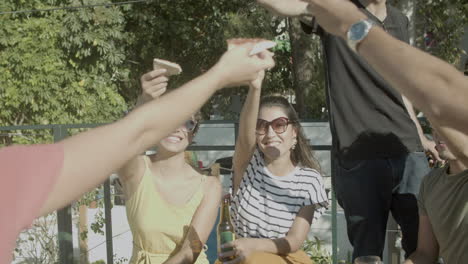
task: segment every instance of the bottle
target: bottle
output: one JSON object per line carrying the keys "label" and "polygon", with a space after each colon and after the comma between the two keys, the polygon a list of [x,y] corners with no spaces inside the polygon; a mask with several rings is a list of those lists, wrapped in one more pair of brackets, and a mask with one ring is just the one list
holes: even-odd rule
{"label": "bottle", "polygon": [[[217,228],[217,234],[218,252],[227,252],[233,250],[233,248],[225,248],[221,249],[221,245],[235,240],[234,226],[231,221],[230,212],[230,203],[231,201],[230,194],[226,194],[223,199],[220,209],[220,219]],[[219,258],[220,261],[227,261],[231,260],[235,258],[234,256],[231,257]]]}
{"label": "bottle", "polygon": [[445,161],[439,161],[435,160],[431,152],[427,151],[425,152],[429,165],[429,166],[431,169],[440,168],[444,167],[446,163]]}
{"label": "bottle", "polygon": [[426,157],[428,161],[429,165],[429,166],[431,169],[435,167],[436,166],[436,162],[433,157],[430,151],[425,151]]}

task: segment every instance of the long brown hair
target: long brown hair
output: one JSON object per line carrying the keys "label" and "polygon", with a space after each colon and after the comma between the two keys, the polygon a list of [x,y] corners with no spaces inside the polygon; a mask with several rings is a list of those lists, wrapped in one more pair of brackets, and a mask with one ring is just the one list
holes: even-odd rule
{"label": "long brown hair", "polygon": [[320,171],[320,166],[318,162],[314,156],[313,156],[311,147],[309,145],[309,140],[305,137],[304,132],[299,120],[297,113],[287,99],[282,96],[276,95],[269,95],[261,98],[259,108],[266,107],[280,107],[285,113],[290,122],[293,126],[296,131],[297,137],[297,143],[295,147],[291,152],[291,160],[295,165],[299,164],[304,167],[311,168]]}
{"label": "long brown hair", "polygon": [[[202,115],[200,111],[198,111],[193,115],[191,116],[192,120],[196,122],[196,124],[192,132],[189,133],[189,138],[190,136],[189,142],[189,146],[194,143],[196,142],[192,139],[194,139],[200,127],[200,123],[202,120]],[[184,151],[185,155],[185,160],[187,164],[188,164],[194,169],[201,174],[203,174],[203,172],[199,166],[198,161],[193,160],[191,151],[186,150]]]}

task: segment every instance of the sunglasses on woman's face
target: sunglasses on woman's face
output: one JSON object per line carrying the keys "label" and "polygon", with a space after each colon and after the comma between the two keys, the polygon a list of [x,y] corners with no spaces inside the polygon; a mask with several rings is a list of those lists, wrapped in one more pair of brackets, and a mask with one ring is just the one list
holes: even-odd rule
{"label": "sunglasses on woman's face", "polygon": [[267,133],[268,129],[269,125],[270,126],[276,134],[280,134],[284,133],[287,129],[288,125],[291,123],[288,118],[284,117],[280,117],[270,121],[271,122],[262,119],[258,119],[257,121],[256,128],[256,133],[260,135],[263,135]]}
{"label": "sunglasses on woman's face", "polygon": [[187,120],[184,124],[180,126],[180,129],[186,132],[193,132],[196,126],[197,126],[197,122],[193,120]]}

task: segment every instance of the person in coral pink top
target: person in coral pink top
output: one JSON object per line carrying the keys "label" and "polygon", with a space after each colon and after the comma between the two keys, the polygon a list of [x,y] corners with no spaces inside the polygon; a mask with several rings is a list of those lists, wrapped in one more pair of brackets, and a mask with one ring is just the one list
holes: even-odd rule
{"label": "person in coral pink top", "polygon": [[15,241],[18,234],[21,230],[28,227],[33,219],[38,216],[40,211],[62,168],[64,155],[63,144],[58,144],[27,146],[16,146],[0,149],[0,168],[2,181],[0,189],[0,232],[1,236],[0,241],[0,263],[7,263],[8,251],[11,251],[11,241]]}

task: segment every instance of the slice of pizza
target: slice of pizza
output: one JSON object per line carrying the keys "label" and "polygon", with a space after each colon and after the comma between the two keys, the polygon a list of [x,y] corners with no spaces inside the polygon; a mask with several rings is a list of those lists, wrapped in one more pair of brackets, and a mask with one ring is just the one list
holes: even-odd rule
{"label": "slice of pizza", "polygon": [[181,73],[182,72],[182,68],[177,64],[166,60],[158,59],[154,59],[153,62],[153,68],[154,70],[161,69],[166,69],[167,71],[165,75],[169,76],[173,75],[177,75]]}
{"label": "slice of pizza", "polygon": [[234,39],[229,39],[227,40],[228,46],[228,50],[229,50],[236,46],[251,42],[256,43],[249,54],[251,56],[255,55],[265,50],[271,49],[272,48],[276,46],[276,42],[268,40],[259,38],[232,38]]}

